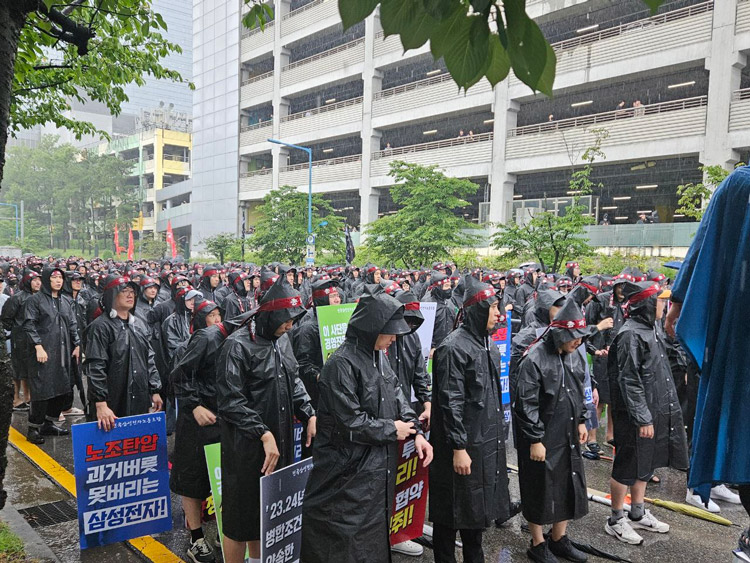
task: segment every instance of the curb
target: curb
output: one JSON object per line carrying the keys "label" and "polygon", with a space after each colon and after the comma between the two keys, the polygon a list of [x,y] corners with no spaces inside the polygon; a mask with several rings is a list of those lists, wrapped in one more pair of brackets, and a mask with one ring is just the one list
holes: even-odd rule
{"label": "curb", "polygon": [[28,559],[49,562],[59,563],[59,560],[48,546],[39,535],[8,501],[5,506],[0,512],[0,519],[7,524],[11,531],[21,538],[24,544],[25,554]]}

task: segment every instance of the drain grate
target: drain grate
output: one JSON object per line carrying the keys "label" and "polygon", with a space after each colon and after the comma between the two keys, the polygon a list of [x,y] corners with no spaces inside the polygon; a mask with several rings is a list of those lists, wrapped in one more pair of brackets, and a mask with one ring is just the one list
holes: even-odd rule
{"label": "drain grate", "polygon": [[77,519],[77,508],[66,501],[55,502],[22,509],[18,511],[28,522],[32,528],[44,527],[70,521]]}

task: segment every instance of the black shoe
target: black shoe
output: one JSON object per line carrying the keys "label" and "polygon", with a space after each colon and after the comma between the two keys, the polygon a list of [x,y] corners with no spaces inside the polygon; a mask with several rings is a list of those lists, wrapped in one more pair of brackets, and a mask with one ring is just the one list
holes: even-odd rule
{"label": "black shoe", "polygon": [[549,538],[547,542],[550,550],[555,556],[577,563],[585,563],[588,558],[584,553],[573,546],[567,535],[563,535],[557,542]]}
{"label": "black shoe", "polygon": [[509,514],[507,518],[494,520],[496,527],[502,527],[511,519],[521,512],[522,508],[521,502],[517,501],[512,501],[509,506]]}
{"label": "black shoe", "polygon": [[33,427],[29,427],[27,431],[27,440],[31,443],[39,445],[45,443],[45,439],[40,433],[39,428]]}
{"label": "black shoe", "polygon": [[533,540],[526,553],[528,558],[537,563],[559,563],[558,559],[553,554],[549,548],[550,539],[546,541],[536,546],[533,546]]}
{"label": "black shoe", "polygon": [[600,445],[596,442],[589,442],[586,447],[590,451],[596,453],[601,453],[602,449]]}
{"label": "black shoe", "polygon": [[213,550],[205,538],[200,538],[191,544],[187,552],[188,557],[195,563],[210,563],[215,561],[215,558]]}
{"label": "black shoe", "polygon": [[13,411],[16,412],[26,412],[30,410],[30,405],[26,402],[22,403],[18,405],[13,407]]}
{"label": "black shoe", "polygon": [[62,427],[56,425],[48,420],[47,419],[42,426],[40,431],[42,435],[57,436],[69,435],[69,430]]}
{"label": "black shoe", "polygon": [[592,460],[600,460],[601,458],[600,453],[587,450],[582,451],[582,456],[587,459]]}

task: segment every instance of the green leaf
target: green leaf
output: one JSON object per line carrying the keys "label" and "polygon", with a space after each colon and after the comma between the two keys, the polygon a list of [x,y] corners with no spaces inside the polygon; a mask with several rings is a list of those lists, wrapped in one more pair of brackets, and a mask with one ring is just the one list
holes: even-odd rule
{"label": "green leaf", "polygon": [[436,20],[425,11],[421,0],[383,0],[380,12],[382,26],[386,36],[399,34],[404,50],[417,48],[426,43],[437,24]]}
{"label": "green leaf", "polygon": [[489,67],[486,72],[487,79],[493,87],[505,79],[509,73],[510,69],[510,59],[507,53],[501,44],[499,36],[495,34],[491,34],[489,38],[489,45],[491,60]]}
{"label": "green leaf", "polygon": [[460,6],[461,4],[460,0],[421,0],[426,11],[434,18],[439,21],[441,21],[451,14],[457,5]]}
{"label": "green leaf", "polygon": [[444,18],[432,34],[430,40],[430,46],[432,54],[435,59],[442,57],[454,40],[456,34],[461,32],[464,26],[468,29],[469,23],[467,13],[465,7],[459,3],[454,6],[453,11]]}
{"label": "green leaf", "polygon": [[650,8],[652,15],[657,13],[659,7],[664,3],[664,0],[643,0],[644,3]]}
{"label": "green leaf", "polygon": [[471,0],[471,5],[475,13],[485,13],[485,11],[489,9],[492,4],[492,0]]}
{"label": "green leaf", "polygon": [[345,30],[368,17],[378,5],[379,0],[339,0],[338,5],[339,11],[344,29]]}
{"label": "green leaf", "polygon": [[480,16],[470,16],[464,18],[464,22],[457,30],[443,56],[447,67],[459,87],[467,88],[478,81],[489,60],[489,33],[487,22]]}
{"label": "green leaf", "polygon": [[[540,91],[549,96],[552,92],[552,83],[554,79],[555,59],[554,54],[536,23],[524,11],[524,0],[509,0],[504,4],[505,16],[507,23],[508,53],[514,72],[519,79],[533,89]],[[550,65],[550,55],[553,59]]]}

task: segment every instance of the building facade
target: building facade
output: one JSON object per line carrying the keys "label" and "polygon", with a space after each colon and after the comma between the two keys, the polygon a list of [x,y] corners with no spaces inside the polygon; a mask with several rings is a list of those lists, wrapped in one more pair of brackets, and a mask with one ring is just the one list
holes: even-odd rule
{"label": "building facade", "polygon": [[[473,180],[479,188],[464,212],[472,222],[524,221],[538,208],[562,210],[571,203],[570,172],[580,165],[582,153],[600,136],[605,157],[595,161],[590,209],[599,224],[590,231],[592,240],[618,247],[617,230],[633,245],[687,246],[694,228],[677,210],[677,185],[701,181],[700,164],[731,166],[750,155],[750,73],[744,67],[750,45],[750,0],[668,1],[652,16],[641,0],[527,0],[527,10],[537,21],[557,53],[557,75],[552,99],[536,94],[513,76],[493,89],[484,80],[465,92],[458,90],[441,61],[433,61],[427,46],[404,53],[397,37],[384,38],[377,13],[344,32],[335,0],[273,0],[275,19],[262,32],[241,27],[242,3],[194,0],[194,160],[193,197],[207,204],[191,221],[203,238],[220,232],[239,232],[243,211],[251,227],[254,209],[269,191],[285,184],[308,188],[307,153],[267,142],[268,137],[313,149],[313,192],[323,193],[350,225],[358,228],[396,209],[389,195],[389,163],[395,160],[438,165],[449,175]],[[643,215],[649,225],[635,227]]]}

